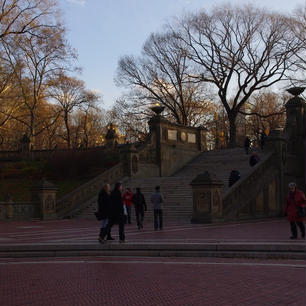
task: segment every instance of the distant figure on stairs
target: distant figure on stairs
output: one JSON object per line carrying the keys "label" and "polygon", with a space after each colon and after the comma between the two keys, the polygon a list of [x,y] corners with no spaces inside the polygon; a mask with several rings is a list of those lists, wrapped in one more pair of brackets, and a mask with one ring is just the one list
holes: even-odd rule
{"label": "distant figure on stairs", "polygon": [[267,137],[264,131],[260,133],[260,145],[262,151],[264,148],[265,142]]}
{"label": "distant figure on stairs", "polygon": [[160,191],[160,186],[156,186],[154,191],[151,197],[151,201],[153,205],[154,217],[154,229],[156,230],[159,228],[161,231],[163,228],[163,217],[162,204],[164,200],[164,198]]}
{"label": "distant figure on stairs", "polygon": [[256,152],[254,152],[250,157],[249,161],[249,165],[252,167],[256,165],[260,160],[260,158]]}
{"label": "distant figure on stairs", "polygon": [[244,146],[246,154],[249,154],[250,144],[251,146],[251,141],[249,137],[246,137],[245,139]]}
{"label": "distant figure on stairs", "polygon": [[139,230],[143,228],[144,214],[145,210],[146,212],[147,210],[146,202],[144,196],[141,192],[139,186],[137,189],[136,187],[136,192],[133,197],[132,200],[133,203],[135,208],[135,212],[137,224]]}
{"label": "distant figure on stairs", "polygon": [[235,168],[233,168],[230,173],[228,185],[228,187],[230,187],[236,182],[240,179],[241,176],[239,171]]}
{"label": "distant figure on stairs", "polygon": [[125,192],[124,191],[122,198],[123,196],[123,202],[126,208],[127,216],[127,223],[130,224],[131,224],[131,212],[132,202],[133,194],[130,188],[128,187]]}

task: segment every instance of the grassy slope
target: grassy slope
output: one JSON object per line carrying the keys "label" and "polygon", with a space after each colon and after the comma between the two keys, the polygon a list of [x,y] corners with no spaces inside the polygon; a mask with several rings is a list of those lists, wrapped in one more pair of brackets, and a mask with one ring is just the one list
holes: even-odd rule
{"label": "grassy slope", "polygon": [[97,152],[90,152],[86,154],[72,153],[67,153],[59,155],[51,161],[29,161],[7,162],[0,162],[0,201],[6,201],[9,193],[13,201],[31,201],[31,190],[33,185],[43,178],[45,178],[52,183],[58,188],[57,198],[59,198],[96,176],[117,163],[117,157],[113,154],[108,155]]}

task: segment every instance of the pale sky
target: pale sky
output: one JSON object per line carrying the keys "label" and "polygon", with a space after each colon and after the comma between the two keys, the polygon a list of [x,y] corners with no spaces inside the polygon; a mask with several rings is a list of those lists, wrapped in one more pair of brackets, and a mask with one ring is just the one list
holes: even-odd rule
{"label": "pale sky", "polygon": [[[72,47],[76,49],[79,56],[77,64],[83,68],[82,75],[77,76],[86,82],[87,88],[96,90],[102,94],[103,98],[103,107],[107,108],[111,108],[116,99],[121,96],[123,89],[116,87],[113,80],[115,75],[119,58],[124,55],[139,55],[143,44],[151,33],[161,30],[163,25],[171,20],[174,16],[180,16],[185,12],[193,12],[204,8],[208,9],[215,5],[222,5],[223,3],[240,4],[244,4],[248,2],[244,0],[233,0],[229,1],[219,0],[59,0],[63,12],[65,25],[68,30],[67,34],[67,38]],[[257,0],[251,2],[257,6],[280,11],[281,12],[290,12],[299,5],[306,5],[306,0]]]}

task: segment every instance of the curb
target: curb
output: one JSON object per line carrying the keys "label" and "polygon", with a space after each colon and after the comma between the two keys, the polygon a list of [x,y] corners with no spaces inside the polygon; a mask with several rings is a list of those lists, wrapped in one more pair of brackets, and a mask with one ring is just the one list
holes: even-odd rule
{"label": "curb", "polygon": [[300,259],[304,260],[306,256],[305,247],[304,243],[295,244],[283,243],[215,243],[189,244],[178,243],[174,244],[168,243],[163,244],[149,243],[131,243],[119,244],[113,242],[100,245],[99,243],[83,244],[74,243],[70,244],[28,244],[0,245],[0,258],[15,258],[38,257],[64,257],[87,256],[131,256],[172,257],[206,257],[241,258],[282,259]]}

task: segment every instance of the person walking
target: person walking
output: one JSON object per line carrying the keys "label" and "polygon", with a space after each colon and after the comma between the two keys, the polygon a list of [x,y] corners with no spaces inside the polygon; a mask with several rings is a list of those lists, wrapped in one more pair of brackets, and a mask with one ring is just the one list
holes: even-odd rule
{"label": "person walking", "polygon": [[156,230],[159,228],[161,231],[163,228],[163,217],[162,204],[164,200],[164,198],[160,191],[160,186],[156,186],[155,189],[155,190],[151,196],[151,201],[153,205],[154,217],[154,229]]}
{"label": "person walking", "polygon": [[127,220],[126,220],[128,224],[131,224],[131,210],[132,204],[133,194],[130,188],[126,188],[126,190],[123,194],[123,202],[125,206],[127,214]]}
{"label": "person walking", "polygon": [[114,224],[118,224],[119,228],[119,238],[121,243],[125,242],[124,223],[125,219],[124,210],[124,205],[122,199],[122,184],[119,182],[117,182],[114,187],[114,190],[111,192],[110,199],[109,220],[107,228],[108,232],[111,232],[111,229]]}
{"label": "person walking", "polygon": [[290,239],[297,239],[297,226],[298,226],[301,232],[301,237],[305,239],[305,228],[304,224],[305,220],[305,216],[299,216],[299,208],[304,208],[305,210],[306,205],[306,201],[305,194],[300,190],[296,188],[296,183],[293,182],[288,185],[289,189],[289,192],[286,198],[286,205],[285,212],[287,215],[288,221],[290,222],[290,226],[292,237],[291,235]]}
{"label": "person walking", "polygon": [[256,165],[260,160],[260,159],[259,155],[255,152],[253,153],[252,154],[249,159],[249,165],[252,167]]}
{"label": "person walking", "polygon": [[264,148],[265,142],[267,137],[264,131],[260,133],[260,145],[262,151]]}
{"label": "person walking", "polygon": [[138,230],[142,229],[143,227],[144,215],[144,211],[148,211],[147,210],[146,202],[144,196],[141,192],[140,187],[136,188],[136,192],[133,197],[132,201],[134,205],[137,224]]}
{"label": "person walking", "polygon": [[230,187],[236,182],[240,179],[241,176],[239,171],[235,168],[233,168],[230,173],[228,187]]}
{"label": "person walking", "polygon": [[245,139],[244,146],[246,154],[249,154],[250,144],[251,146],[251,141],[249,137],[246,137]]}
{"label": "person walking", "polygon": [[100,191],[98,197],[98,214],[100,219],[101,217],[101,225],[99,237],[99,242],[103,243],[106,236],[107,236],[107,240],[114,240],[111,236],[110,232],[108,230],[108,226],[107,228],[108,222],[109,213],[110,205],[110,186],[107,182]]}

